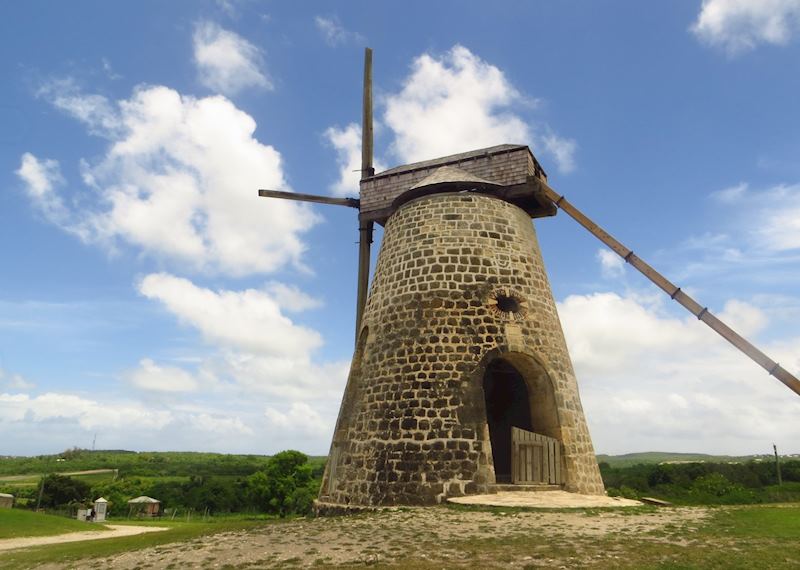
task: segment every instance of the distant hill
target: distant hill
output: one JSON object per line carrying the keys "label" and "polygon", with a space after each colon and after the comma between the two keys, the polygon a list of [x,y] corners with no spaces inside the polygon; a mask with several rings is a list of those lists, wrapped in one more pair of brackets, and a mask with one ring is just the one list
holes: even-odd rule
{"label": "distant hill", "polygon": [[[59,454],[27,457],[0,456],[0,478],[28,474],[37,476],[42,473],[67,472],[102,469],[116,469],[121,476],[187,476],[193,474],[211,475],[244,476],[264,468],[269,459],[268,455],[242,455],[196,452],[135,452],[124,450],[101,450],[95,451],[72,449]],[[700,462],[741,463],[753,460],[772,461],[773,455],[759,455],[737,456],[671,452],[642,452],[619,455],[597,454],[597,462],[605,462],[613,467],[622,468],[640,464],[655,464],[669,462]],[[323,464],[327,458],[323,456],[310,456],[311,464]],[[787,459],[800,459],[799,454],[781,456]]]}
{"label": "distant hill", "polygon": [[611,455],[601,454],[597,455],[597,462],[607,462],[610,466],[620,468],[640,464],[676,463],[681,462],[711,462],[726,463],[730,462],[739,463],[755,460],[771,460],[772,455],[757,455],[739,456],[715,455],[696,453],[656,452],[641,452],[619,455]]}

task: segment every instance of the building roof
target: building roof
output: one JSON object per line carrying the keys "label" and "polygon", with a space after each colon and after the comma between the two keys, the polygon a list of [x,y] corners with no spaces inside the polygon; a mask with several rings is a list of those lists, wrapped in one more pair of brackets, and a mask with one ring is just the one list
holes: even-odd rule
{"label": "building roof", "polygon": [[94,503],[106,503],[108,502],[105,498],[101,497],[94,501]]}
{"label": "building roof", "polygon": [[5,493],[0,493],[0,497],[5,498],[14,498],[14,495]]}
{"label": "building roof", "polygon": [[455,163],[483,156],[497,154],[514,150],[518,150],[526,147],[525,145],[509,144],[503,144],[485,148],[447,156],[434,159],[397,166],[382,172],[375,174],[372,178],[379,178],[385,176],[389,176],[411,171],[430,168],[435,166]]}
{"label": "building roof", "polygon": [[160,503],[160,501],[150,497],[146,496],[140,496],[135,498],[128,501],[128,504],[135,504],[150,503],[148,504],[156,503]]}

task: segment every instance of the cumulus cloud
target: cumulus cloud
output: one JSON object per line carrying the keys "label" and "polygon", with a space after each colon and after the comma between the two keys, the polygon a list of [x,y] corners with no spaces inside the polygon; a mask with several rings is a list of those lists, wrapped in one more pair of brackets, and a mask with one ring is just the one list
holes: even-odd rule
{"label": "cumulus cloud", "polygon": [[[567,173],[575,169],[576,141],[556,134],[547,124],[528,122],[521,117],[519,110],[535,108],[536,101],[517,90],[499,68],[483,60],[465,47],[458,45],[440,56],[426,53],[413,60],[410,74],[406,77],[399,92],[388,94],[385,99],[384,122],[394,136],[389,150],[400,162],[408,163],[500,144],[511,143],[532,145],[533,152],[551,157],[560,172]],[[328,132],[329,140],[333,135],[354,137],[356,127],[352,124],[347,130]],[[348,183],[341,177],[338,188],[347,187]],[[341,142],[337,147],[351,148]]]}
{"label": "cumulus cloud", "polygon": [[348,362],[315,362],[313,352],[322,345],[322,336],[316,331],[295,323],[283,314],[283,310],[296,311],[312,308],[315,301],[294,288],[272,282],[262,290],[249,289],[244,291],[212,290],[200,287],[185,279],[162,273],[148,275],[140,282],[139,289],[144,296],[160,302],[182,322],[198,331],[207,344],[218,349],[204,360],[201,367],[204,373],[231,383],[246,393],[267,394],[280,400],[292,399],[297,401],[328,400],[338,402],[347,374]]}
{"label": "cumulus cloud", "polygon": [[563,173],[568,173],[573,171],[576,167],[575,156],[577,149],[577,144],[575,140],[561,137],[552,133],[549,133],[541,138],[541,142],[544,149],[555,161],[559,171]]}
{"label": "cumulus cloud", "polygon": [[314,20],[316,28],[321,34],[323,38],[328,45],[333,47],[345,44],[351,42],[362,42],[364,38],[359,33],[350,31],[343,27],[336,16],[328,18],[321,16],[316,16]]}
{"label": "cumulus cloud", "polygon": [[[32,450],[54,453],[76,445],[87,446],[95,436],[104,448],[145,449],[158,450],[197,449],[230,453],[243,452],[269,453],[279,451],[282,447],[265,444],[261,435],[273,425],[264,417],[260,406],[247,409],[246,402],[232,400],[206,405],[189,405],[173,399],[150,400],[146,405],[127,398],[122,400],[99,394],[91,396],[52,392],[35,395],[27,393],[4,393],[0,390],[0,429],[4,436],[4,453],[30,454]],[[303,430],[291,429],[286,432],[287,443],[293,443],[295,447],[303,447],[304,438],[313,441],[312,450],[317,451],[324,449],[324,443],[315,441]]]}
{"label": "cumulus cloud", "polygon": [[[254,139],[255,121],[222,96],[195,99],[163,86],[138,87],[130,99],[99,105],[71,105],[82,112],[67,111],[92,129],[100,128],[111,143],[99,161],[82,163],[83,182],[92,189],[84,207],[71,211],[68,221],[60,210],[58,224],[81,236],[84,241],[114,247],[124,241],[154,256],[180,262],[195,270],[224,272],[236,276],[271,271],[289,262],[303,269],[300,258],[304,248],[299,236],[317,221],[312,211],[303,205],[287,201],[259,201],[254,191],[260,187],[288,190],[279,151]],[[23,157],[23,166],[17,174],[37,183],[35,159]],[[53,182],[48,186],[36,186],[52,196]],[[52,165],[44,164],[51,180],[55,172]]]}
{"label": "cumulus cloud", "polygon": [[111,405],[69,394],[49,392],[33,397],[27,394],[0,394],[0,423],[17,422],[29,422],[38,423],[55,420],[65,420],[78,424],[81,428],[89,430],[99,428],[123,428],[134,424],[141,430],[159,430],[173,420],[169,412],[150,409],[140,405],[128,403]]}
{"label": "cumulus cloud", "polygon": [[228,436],[231,435],[253,435],[254,431],[251,427],[245,424],[240,418],[236,417],[216,416],[206,413],[199,414],[190,416],[189,421],[192,427],[201,431],[218,435]]}
{"label": "cumulus cloud", "polygon": [[322,301],[305,293],[295,286],[273,281],[267,284],[267,289],[281,309],[288,312],[300,312],[317,308],[322,306]]}
{"label": "cumulus cloud", "polygon": [[288,430],[300,428],[310,434],[317,435],[328,434],[332,431],[333,427],[331,423],[324,420],[317,411],[307,404],[302,402],[294,402],[287,411],[283,412],[270,407],[265,410],[265,415],[274,429],[283,430]]}
{"label": "cumulus cloud", "polygon": [[112,103],[104,95],[84,93],[74,78],[54,78],[41,84],[36,92],[36,96],[46,100],[56,108],[84,123],[92,134],[107,137],[112,136],[122,125],[120,117]]}
{"label": "cumulus cloud", "polygon": [[596,256],[601,266],[601,271],[604,277],[609,278],[616,278],[622,276],[625,270],[625,261],[612,251],[606,248],[602,248],[597,251]]}
{"label": "cumulus cloud", "polygon": [[28,197],[37,209],[41,212],[45,219],[51,223],[70,229],[68,223],[69,213],[60,194],[57,192],[56,188],[63,185],[64,181],[58,161],[50,159],[40,159],[30,153],[24,153],[21,158],[21,164],[15,173],[24,184],[24,188]]}
{"label": "cumulus cloud", "polygon": [[[740,352],[691,316],[678,318],[667,312],[661,302],[608,293],[569,296],[558,307],[571,355],[581,387],[581,395],[598,452],[619,453],[632,449],[705,450],[742,454],[767,449],[771,441],[796,441],[800,434],[800,428],[787,431],[787,426],[795,426],[800,404],[788,390]],[[767,316],[760,309],[742,301],[731,300],[718,315],[746,337],[756,338],[767,322]],[[800,373],[800,341],[799,337],[763,346],[764,350],[794,373]]]}
{"label": "cumulus cloud", "polygon": [[740,235],[744,231],[750,241],[760,248],[773,252],[786,252],[800,249],[800,184],[782,184],[763,190],[752,190],[746,182],[713,193],[711,197],[723,205],[742,211],[742,206],[746,205],[745,214],[738,216],[737,224]]}
{"label": "cumulus cloud", "polygon": [[262,69],[262,53],[256,46],[240,36],[209,21],[203,21],[196,24],[193,36],[194,60],[197,67],[199,80],[205,86],[212,90],[232,96],[248,87],[271,89],[272,84]]}
{"label": "cumulus cloud", "polygon": [[465,47],[457,45],[439,58],[426,53],[413,60],[411,73],[405,80],[399,93],[389,95],[386,101],[385,122],[396,135],[391,150],[404,162],[413,162],[463,151],[505,143],[523,143],[530,139],[530,129],[521,118],[510,111],[511,105],[522,101],[523,97],[511,84],[500,69],[482,60]]}
{"label": "cumulus cloud", "polygon": [[198,383],[193,375],[178,367],[166,366],[159,366],[150,359],[143,359],[139,364],[139,368],[129,373],[128,378],[133,385],[144,390],[173,393],[195,391],[198,387]]}
{"label": "cumulus cloud", "polygon": [[34,384],[26,379],[20,374],[10,373],[0,368],[0,386],[8,390],[28,390],[33,388]]}
{"label": "cumulus cloud", "polygon": [[701,10],[691,29],[698,38],[712,46],[723,49],[730,55],[734,55],[749,51],[763,43],[777,45],[785,45],[800,28],[800,0],[704,0]]}
{"label": "cumulus cloud", "polygon": [[[351,123],[343,128],[336,126],[328,128],[325,132],[326,141],[337,151],[337,159],[340,169],[339,179],[331,186],[331,190],[334,195],[343,196],[358,194],[361,175],[361,126],[355,123]],[[376,172],[387,169],[381,160],[377,159],[372,162]]]}
{"label": "cumulus cloud", "polygon": [[266,355],[287,355],[307,354],[322,344],[321,336],[316,331],[297,325],[282,314],[280,304],[268,292],[251,289],[240,291],[214,291],[196,286],[191,281],[163,273],[147,275],[139,284],[139,291],[148,298],[159,301],[183,322],[196,328],[209,343]]}

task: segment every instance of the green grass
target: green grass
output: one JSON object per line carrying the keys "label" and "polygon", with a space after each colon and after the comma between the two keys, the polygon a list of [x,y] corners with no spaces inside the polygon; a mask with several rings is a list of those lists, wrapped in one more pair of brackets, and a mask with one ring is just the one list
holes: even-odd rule
{"label": "green grass", "polygon": [[91,524],[76,520],[63,517],[50,515],[19,509],[0,509],[0,539],[58,535],[71,532],[106,529],[103,525]]}
{"label": "green grass", "polygon": [[222,532],[250,529],[277,522],[260,519],[240,519],[213,520],[206,522],[185,522],[161,520],[151,521],[137,521],[113,522],[113,524],[126,524],[168,527],[168,530],[118,538],[50,545],[3,553],[0,557],[0,570],[13,570],[36,567],[49,563],[69,565],[77,560],[86,560],[86,565],[90,565],[90,561],[126,552],[177,542],[186,542],[199,537]]}

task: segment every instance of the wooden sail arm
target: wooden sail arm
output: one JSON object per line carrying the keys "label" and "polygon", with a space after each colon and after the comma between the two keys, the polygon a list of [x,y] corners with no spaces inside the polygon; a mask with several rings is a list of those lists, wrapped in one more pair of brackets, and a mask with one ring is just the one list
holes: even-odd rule
{"label": "wooden sail arm", "polygon": [[581,225],[681,305],[716,332],[800,396],[800,383],[798,379],[711,313],[707,308],[702,306],[639,257],[632,251],[601,228],[542,180],[532,177],[538,191]]}
{"label": "wooden sail arm", "polygon": [[272,190],[259,189],[258,192],[259,197],[277,198],[317,203],[343,206],[360,209],[360,200],[355,198],[339,198],[316,195]]}

